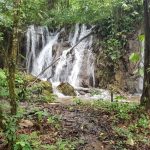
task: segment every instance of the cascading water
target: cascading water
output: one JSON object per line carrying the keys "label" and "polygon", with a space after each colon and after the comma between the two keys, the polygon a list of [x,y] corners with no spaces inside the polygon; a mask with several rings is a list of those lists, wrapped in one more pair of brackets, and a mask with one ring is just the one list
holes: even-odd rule
{"label": "cascading water", "polygon": [[[144,40],[140,43],[141,47],[140,45],[141,49],[140,52],[141,50],[141,60],[139,65],[139,69],[141,69],[141,71],[144,67]],[[138,87],[137,91],[138,93],[142,93],[143,87],[143,76],[140,76],[138,80]]]}
{"label": "cascading water", "polygon": [[[41,71],[50,65],[48,64],[51,64],[53,60],[52,51],[52,46],[57,42],[59,33],[55,34],[57,35],[52,35],[49,37],[49,41],[47,45],[43,48],[39,55],[34,59],[33,63],[33,67],[31,73],[36,76],[40,73],[43,72]],[[52,74],[52,68],[50,68],[44,72],[40,77],[43,78],[49,78]]]}
{"label": "cascading water", "polygon": [[[83,57],[85,56],[85,52],[84,54],[85,50],[86,50],[90,52],[87,53],[89,54],[92,52],[90,51],[89,50],[91,49],[92,41],[92,37],[89,38],[91,39],[87,39],[79,43],[78,46],[77,45],[74,49],[75,53],[75,61],[74,66],[72,70],[71,75],[69,77],[69,83],[73,85],[74,86],[80,86],[79,71],[80,73],[81,69],[82,63],[84,58]],[[85,25],[83,25],[81,29],[81,32],[78,38],[79,40],[85,36],[90,32],[91,32],[90,28],[89,30],[87,30]],[[77,39],[76,33],[71,43],[72,43],[72,45],[73,47],[76,42],[74,42],[78,40]],[[78,26],[77,29],[78,30],[79,30]],[[91,63],[89,62],[88,62],[89,64]],[[94,79],[94,76],[93,77]]]}
{"label": "cascading water", "polygon": [[[59,61],[50,67],[42,74],[40,76],[41,79],[50,79],[50,81],[55,85],[57,82],[57,85],[62,82],[67,82],[71,84],[72,86],[77,87],[82,87],[83,85],[90,86],[94,86],[95,84],[94,71],[94,57],[92,51],[92,47],[93,37],[89,36],[80,42],[79,41],[88,34],[90,33],[92,28],[87,28],[86,24],[81,26],[78,23],[75,27],[75,28],[74,32],[70,32],[67,42],[68,42],[70,46],[68,48],[64,49],[57,46],[63,44],[64,42],[63,37],[60,41],[60,36],[63,31],[64,33],[64,29],[59,32],[55,33],[50,33],[46,27],[40,27],[30,26],[27,32],[27,71],[36,76],[38,75],[46,68],[56,59],[60,57]],[[56,49],[55,51],[53,47],[59,47],[60,50]],[[42,42],[41,46],[38,44]],[[72,51],[72,47],[74,47],[73,49]],[[79,44],[76,43],[79,42]]]}
{"label": "cascading water", "polygon": [[28,29],[27,33],[26,34],[27,39],[26,58],[27,59],[26,63],[27,71],[30,72],[33,68],[33,63],[37,57],[37,56],[42,48],[44,48],[45,44],[49,41],[49,32],[47,27],[40,27],[30,26]]}

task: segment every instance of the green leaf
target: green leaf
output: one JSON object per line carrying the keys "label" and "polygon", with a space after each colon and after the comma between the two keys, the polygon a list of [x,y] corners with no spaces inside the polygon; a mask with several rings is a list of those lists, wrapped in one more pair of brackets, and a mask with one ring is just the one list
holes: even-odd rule
{"label": "green leaf", "polygon": [[130,61],[134,63],[138,62],[140,59],[140,55],[137,53],[132,53],[129,58]]}
{"label": "green leaf", "polygon": [[138,36],[138,40],[142,42],[143,41],[145,40],[145,36],[146,35],[142,34]]}
{"label": "green leaf", "polygon": [[6,77],[5,73],[1,68],[0,70],[0,79],[6,79]]}
{"label": "green leaf", "polygon": [[144,68],[140,68],[139,71],[140,76],[142,76],[143,78],[144,74]]}

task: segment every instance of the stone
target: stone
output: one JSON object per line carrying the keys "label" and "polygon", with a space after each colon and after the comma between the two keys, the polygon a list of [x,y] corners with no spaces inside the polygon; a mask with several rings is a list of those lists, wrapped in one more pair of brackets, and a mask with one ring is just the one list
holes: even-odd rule
{"label": "stone", "polygon": [[21,128],[26,127],[26,128],[31,127],[33,127],[34,124],[29,120],[24,120],[23,118],[20,123],[19,124],[19,125]]}
{"label": "stone", "polygon": [[75,90],[74,90],[73,86],[72,86],[68,83],[66,82],[65,84],[64,82],[60,84],[57,88],[61,93],[67,96],[76,96]]}
{"label": "stone", "polygon": [[40,81],[39,84],[41,87],[43,91],[49,91],[51,94],[53,92],[52,85],[50,82],[46,81]]}
{"label": "stone", "polygon": [[39,95],[37,96],[41,95],[46,96],[50,96],[53,92],[52,84],[48,81],[43,81],[39,79],[37,79],[37,81],[33,84],[32,84],[36,79],[37,78],[31,75],[27,74],[26,76],[25,74],[24,80],[26,85],[31,85],[29,88],[29,90],[35,95]]}
{"label": "stone", "polygon": [[[36,79],[36,77],[30,74],[25,74],[24,76],[24,80],[27,85],[35,81]],[[36,82],[40,81],[39,78]]]}

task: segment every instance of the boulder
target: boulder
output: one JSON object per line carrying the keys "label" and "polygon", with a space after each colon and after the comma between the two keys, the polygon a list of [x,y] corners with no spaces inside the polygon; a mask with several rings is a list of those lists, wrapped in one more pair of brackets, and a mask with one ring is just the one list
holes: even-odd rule
{"label": "boulder", "polygon": [[27,74],[24,76],[24,80],[27,85],[32,84],[32,81],[33,83],[36,79],[36,81],[32,86],[40,87],[42,90],[46,90],[51,92],[52,94],[52,84],[50,82],[41,80],[36,78],[37,77],[30,75],[32,74]]}
{"label": "boulder", "polygon": [[74,91],[73,85],[72,87],[69,83],[65,82],[67,83],[61,83],[57,88],[61,93],[67,96],[76,96],[75,89]]}
{"label": "boulder", "polygon": [[[30,83],[31,85],[29,88],[29,89],[32,93],[32,94],[36,95],[40,95],[42,94],[44,96],[48,96],[52,94],[53,93],[52,84],[48,81],[43,81],[39,79],[36,80],[37,79],[35,78],[37,77],[35,77],[31,75],[28,74],[24,76],[24,80],[26,85],[30,85]],[[35,79],[36,81],[34,84],[31,84],[35,81]]]}
{"label": "boulder", "polygon": [[[25,74],[24,76],[24,80],[27,85],[35,81],[36,79],[36,77],[30,74]],[[38,78],[37,82],[41,81],[39,80]]]}
{"label": "boulder", "polygon": [[53,92],[52,85],[50,82],[46,81],[40,81],[39,84],[41,87],[43,91],[49,91],[51,94]]}
{"label": "boulder", "polygon": [[33,94],[39,94],[37,95],[42,94],[44,96],[48,96],[52,94],[53,93],[52,84],[50,82],[46,81],[40,81],[36,83],[32,86],[31,90]]}
{"label": "boulder", "polygon": [[33,122],[29,120],[25,120],[23,118],[19,124],[20,127],[22,128],[26,127],[24,128],[29,128],[34,126]]}

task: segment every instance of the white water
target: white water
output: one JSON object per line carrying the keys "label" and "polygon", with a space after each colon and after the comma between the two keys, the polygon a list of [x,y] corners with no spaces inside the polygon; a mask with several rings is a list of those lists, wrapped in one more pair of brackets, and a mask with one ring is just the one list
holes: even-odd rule
{"label": "white water", "polygon": [[[26,55],[26,59],[27,59],[26,63],[27,71],[30,72],[31,72],[31,71],[33,68],[33,60],[34,62],[37,56],[37,52],[38,53],[37,49],[40,48],[42,49],[45,45],[49,39],[49,35],[48,28],[46,27],[40,27],[30,26],[28,29],[27,33],[26,34],[27,40],[26,51],[27,49]],[[41,40],[40,38],[41,36]]]}
{"label": "white water", "polygon": [[[83,78],[81,78],[85,76],[86,80],[92,79],[92,84],[90,85],[88,81],[88,85],[91,86],[95,86],[94,67],[94,57],[92,51],[92,46],[93,38],[94,37],[90,36],[83,40],[72,50],[71,49],[72,47],[76,45],[78,41],[88,34],[90,33],[92,28],[88,29],[86,25],[82,25],[76,24],[75,29],[74,27],[74,32],[70,32],[68,36],[68,43],[70,44],[70,48],[65,49],[67,50],[62,50],[61,53],[56,50],[56,56],[60,56],[60,60],[48,69],[41,75],[40,76],[41,79],[49,79],[50,77],[50,80],[53,84],[55,92],[58,92],[55,87],[57,85],[62,82],[67,82],[71,84],[72,86],[77,87],[82,86],[82,82]],[[65,31],[64,30],[60,30],[62,31],[55,33],[50,33],[46,27],[40,27],[30,26],[27,32],[27,55],[26,53],[27,60],[27,64],[26,62],[28,72],[36,76],[38,75],[56,59],[54,55],[53,54],[53,47],[58,44],[62,44],[63,43],[63,39],[59,40],[60,33]],[[39,43],[42,43],[41,50],[39,47]],[[84,71],[83,68],[87,68]],[[84,76],[82,74],[84,73]],[[59,55],[57,54],[60,53]]]}
{"label": "white water", "polygon": [[[77,44],[80,39],[90,33],[92,28],[89,28],[85,25],[80,26],[79,24],[76,24],[74,30],[69,33],[67,41],[71,47],[64,48],[55,45],[61,45],[65,42],[63,38],[60,38],[61,33],[64,32],[64,28],[59,32],[49,32],[48,27],[39,27],[31,26],[29,27],[26,35],[27,39],[27,46],[26,44],[27,50],[26,56],[27,60],[26,63],[27,71],[35,76],[37,76],[55,60],[60,57],[59,61],[53,65],[42,74],[40,76],[41,79],[46,80],[50,80],[53,85],[53,92],[57,94],[60,98],[65,96],[59,92],[56,87],[62,82],[68,82],[77,89],[79,87],[83,87],[82,82],[84,81],[88,87],[95,86],[94,62],[94,58],[92,50],[93,36],[90,36],[80,42],[72,51],[71,48]],[[103,92],[99,95],[92,97],[92,99],[98,99],[102,98],[106,99],[110,99],[110,95],[108,91],[101,91]],[[140,77],[138,83],[138,87],[139,93],[143,88],[143,77]],[[88,99],[91,96],[87,94],[83,96]],[[143,67],[143,59],[140,64],[140,67]],[[142,47],[144,47],[143,42],[142,43]],[[143,58],[143,51],[141,54]],[[57,47],[55,50],[54,47]],[[58,47],[60,48],[59,51]]]}
{"label": "white water", "polygon": [[[143,69],[144,67],[144,39],[141,43],[141,47],[140,45],[141,49],[140,52],[141,50],[141,60],[139,66],[140,69]],[[142,93],[143,87],[143,76],[140,76],[138,80],[138,90],[137,88],[138,93]]]}
{"label": "white water", "polygon": [[[79,43],[78,46],[77,45],[74,49],[75,53],[75,61],[73,69],[70,76],[69,77],[69,83],[75,87],[76,87],[80,86],[79,79],[79,74],[83,60],[85,50],[89,51],[88,53],[88,55],[89,53],[88,58],[91,52],[90,50],[92,43],[92,38],[91,36],[89,40],[85,40]],[[81,34],[80,32],[79,40],[81,39],[89,33],[91,32],[91,30],[87,30],[85,25],[83,25],[81,29]],[[76,33],[71,43],[72,43],[72,47],[73,46],[75,45],[75,41],[77,38]],[[90,64],[89,60],[87,66]],[[90,71],[89,68],[88,69],[87,67],[88,71]],[[95,69],[93,68],[92,68],[93,70]],[[78,31],[78,26],[77,29]],[[94,82],[93,84],[95,84]],[[94,76],[93,77],[94,79]]]}
{"label": "white water", "polygon": [[[34,59],[33,66],[31,73],[36,76],[42,72],[42,70],[49,66],[49,64],[51,64],[53,60],[52,51],[52,46],[56,43],[58,39],[59,33],[55,34],[57,35],[52,35],[49,37],[49,41],[47,45],[44,47],[40,53],[37,58]],[[43,78],[49,78],[52,74],[52,68],[50,68],[44,72],[40,77]]]}

